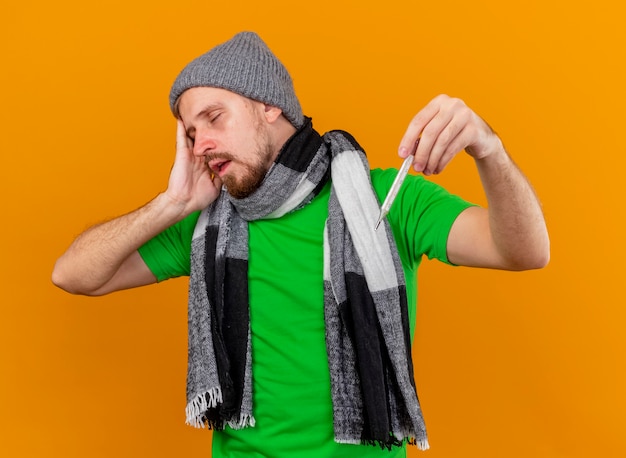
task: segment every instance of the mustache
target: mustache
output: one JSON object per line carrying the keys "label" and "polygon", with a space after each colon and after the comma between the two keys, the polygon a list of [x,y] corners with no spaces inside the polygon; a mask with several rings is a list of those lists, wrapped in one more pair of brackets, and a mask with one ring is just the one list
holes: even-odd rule
{"label": "mustache", "polygon": [[207,165],[210,161],[215,160],[224,160],[231,161],[235,160],[235,159],[234,155],[228,152],[213,152],[204,156],[204,160]]}

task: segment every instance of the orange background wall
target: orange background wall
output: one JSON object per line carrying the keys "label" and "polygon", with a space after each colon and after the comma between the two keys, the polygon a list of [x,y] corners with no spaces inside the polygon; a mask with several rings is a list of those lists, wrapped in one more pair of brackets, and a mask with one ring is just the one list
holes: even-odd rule
{"label": "orange background wall", "polygon": [[[423,267],[415,349],[417,383],[430,433],[430,457],[626,457],[625,301],[622,261],[626,255],[623,222],[625,69],[624,13],[608,0],[590,2],[465,0],[384,2],[344,1],[289,2],[127,1],[34,2],[4,1],[0,22],[1,165],[0,186],[2,223],[0,278],[0,456],[121,457],[210,456],[209,434],[184,425],[184,388],[186,368],[186,281],[182,279],[96,299],[70,296],[53,287],[49,279],[54,261],[76,234],[95,222],[135,209],[165,188],[174,150],[175,124],[166,104],[170,85],[184,63],[243,29],[257,30],[291,70],[303,106],[320,132],[337,127],[351,131],[366,148],[375,166],[399,166],[396,149],[408,120],[435,95],[443,92],[463,98],[501,134],[509,151],[531,179],[543,203],[552,238],[552,262],[542,272],[510,273],[454,268],[428,261]],[[462,154],[437,181],[471,200],[484,202],[472,161]]]}

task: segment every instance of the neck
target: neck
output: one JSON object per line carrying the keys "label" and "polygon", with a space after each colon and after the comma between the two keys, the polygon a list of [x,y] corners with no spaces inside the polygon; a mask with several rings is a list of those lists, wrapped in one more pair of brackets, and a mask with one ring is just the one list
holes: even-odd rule
{"label": "neck", "polygon": [[285,144],[295,133],[296,129],[285,117],[281,115],[276,121],[273,126],[273,144],[274,152],[272,160],[275,161]]}
{"label": "neck", "polygon": [[250,221],[263,218],[275,218],[306,204],[320,191],[327,179],[330,160],[328,149],[324,147],[322,137],[312,128],[311,121],[307,120],[304,125],[286,140],[275,161],[264,177],[260,186],[251,194],[241,199],[227,197],[237,210],[238,214],[246,221]]}

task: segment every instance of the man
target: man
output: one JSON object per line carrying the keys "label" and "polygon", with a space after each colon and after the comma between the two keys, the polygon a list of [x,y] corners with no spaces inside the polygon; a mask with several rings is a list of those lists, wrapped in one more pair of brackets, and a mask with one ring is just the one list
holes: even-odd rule
{"label": "man", "polygon": [[488,210],[470,204],[419,176],[409,176],[381,228],[374,230],[379,207],[396,174],[394,170],[370,170],[359,146],[349,134],[336,130],[320,137],[302,111],[286,69],[255,33],[243,32],[191,62],[177,77],[170,94],[170,104],[177,121],[177,153],[167,189],[141,209],[91,228],[77,238],[57,262],[53,274],[53,283],[74,294],[99,295],[189,274],[189,352],[187,386],[187,423],[214,428],[213,456],[404,456],[406,442],[429,448],[414,384],[410,348],[410,327],[413,323],[416,294],[415,272],[423,254],[451,264],[514,270],[541,268],[549,261],[549,241],[541,209],[531,187],[509,157],[496,134],[460,100],[438,95],[412,119],[399,147],[401,158],[414,153],[413,168],[427,175],[441,172],[458,151],[464,150],[475,160],[489,204]]}

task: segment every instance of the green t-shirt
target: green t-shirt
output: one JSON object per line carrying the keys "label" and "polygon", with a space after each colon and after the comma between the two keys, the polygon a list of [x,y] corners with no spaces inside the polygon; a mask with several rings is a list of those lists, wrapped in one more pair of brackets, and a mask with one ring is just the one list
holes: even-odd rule
{"label": "green t-shirt", "polygon": [[[306,207],[277,219],[249,222],[249,282],[250,322],[252,339],[254,427],[235,430],[229,428],[213,434],[213,457],[365,457],[374,456],[402,457],[407,455],[403,447],[389,452],[378,447],[334,443],[329,373],[325,343],[323,305],[323,228],[325,223],[330,189],[328,184],[321,193]],[[414,329],[417,289],[416,272],[423,255],[447,262],[446,247],[450,227],[460,212],[471,205],[419,176],[408,176],[388,216],[398,248],[406,277],[411,333]],[[194,213],[150,241],[138,251],[159,281],[178,276],[189,275],[191,238],[199,213]],[[397,172],[393,169],[384,170],[376,169],[371,172],[372,181],[380,202],[384,198]]]}

